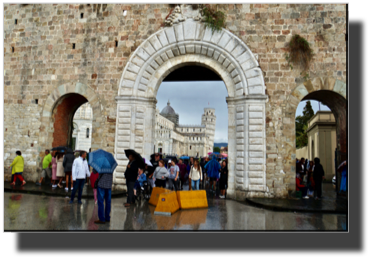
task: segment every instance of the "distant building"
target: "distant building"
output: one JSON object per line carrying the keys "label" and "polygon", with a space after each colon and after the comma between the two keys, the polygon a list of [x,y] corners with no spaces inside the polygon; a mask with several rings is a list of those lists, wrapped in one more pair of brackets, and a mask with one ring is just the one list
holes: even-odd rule
{"label": "distant building", "polygon": [[228,147],[223,147],[223,145],[220,149],[220,153],[223,153],[228,154]]}
{"label": "distant building", "polygon": [[91,147],[92,123],[93,118],[92,109],[89,103],[85,103],[76,111],[74,116],[73,123],[74,129],[73,127],[72,142],[72,146],[74,150],[84,150],[88,152]]}
{"label": "distant building", "polygon": [[215,113],[215,109],[211,108],[205,108],[202,116],[201,125],[179,125],[179,116],[170,105],[169,100],[167,105],[160,113],[158,109],[156,111],[155,141],[154,143],[155,147],[154,151],[169,155],[206,156],[208,152],[213,152],[216,118]]}
{"label": "distant building", "polygon": [[308,127],[307,131],[308,139],[308,145],[302,148],[296,150],[296,156],[298,159],[303,158],[311,160],[317,157],[320,158],[322,166],[324,167],[325,174],[326,180],[331,180],[335,173],[335,150],[337,146],[336,143],[336,122],[333,113],[330,111],[318,111],[308,122]]}

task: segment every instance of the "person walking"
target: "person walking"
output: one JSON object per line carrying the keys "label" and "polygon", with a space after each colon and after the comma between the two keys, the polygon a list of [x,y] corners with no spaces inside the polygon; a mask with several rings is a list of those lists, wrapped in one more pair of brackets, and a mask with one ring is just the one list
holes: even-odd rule
{"label": "person walking", "polygon": [[315,184],[315,200],[319,200],[321,198],[322,194],[322,180],[325,179],[325,175],[323,167],[320,163],[320,159],[319,158],[315,158],[314,161],[313,177]]}
{"label": "person walking", "polygon": [[72,168],[75,157],[73,152],[71,148],[68,148],[63,158],[63,164],[66,180],[66,186],[65,191],[68,192],[69,183],[69,179],[71,179],[71,190],[73,190],[73,189]]}
{"label": "person walking", "polygon": [[155,170],[153,174],[153,179],[155,183],[156,187],[160,187],[165,188],[166,186],[166,178],[168,178],[169,174],[168,170],[165,167],[165,163],[163,160],[159,160],[159,165]]}
{"label": "person walking", "polygon": [[198,159],[194,160],[194,164],[191,168],[189,173],[189,177],[191,180],[191,189],[194,190],[199,190],[199,183],[201,179],[202,181],[203,176],[202,169],[200,165]]}
{"label": "person walking", "polygon": [[129,155],[129,162],[127,166],[126,170],[124,174],[126,180],[127,192],[128,192],[127,203],[124,203],[124,207],[128,207],[135,202],[134,199],[133,188],[138,176],[138,164],[133,155],[131,155],[133,154]]}
{"label": "person walking", "polygon": [[23,171],[24,167],[24,159],[22,156],[22,155],[21,151],[16,151],[16,155],[17,155],[10,166],[11,169],[12,167],[13,183],[12,181],[11,185],[15,186],[16,180],[16,179],[20,179],[18,180],[22,181],[22,185],[23,187],[26,183],[26,182],[22,176]]}
{"label": "person walking", "polygon": [[90,180],[91,186],[93,188],[94,200],[96,206],[97,203],[97,188],[95,188],[95,182],[99,176],[99,173],[93,168],[92,172],[90,176]]}
{"label": "person walking", "polygon": [[183,186],[185,181],[185,177],[187,170],[186,165],[184,164],[182,159],[179,159],[179,161],[178,165],[180,174],[179,189],[183,190]]}
{"label": "person walking", "polygon": [[[98,217],[100,218],[93,223],[101,224],[105,224],[106,222],[110,222],[111,202],[112,186],[113,178],[113,174],[111,173],[103,173],[99,175],[98,187],[97,190],[98,212]],[[104,205],[104,201],[105,203],[105,208]]]}
{"label": "person walking", "polygon": [[227,166],[226,161],[223,161],[222,163],[222,167],[220,171],[220,176],[219,185],[220,193],[219,197],[223,199],[225,199],[226,185],[227,187],[228,177],[228,170]]}
{"label": "person walking", "polygon": [[52,173],[51,182],[52,188],[56,188],[57,184],[56,186],[57,175],[56,177],[57,168],[56,155],[57,153],[54,151],[52,151],[52,160],[51,165],[52,163],[52,169],[51,167]]}
{"label": "person walking", "polygon": [[74,182],[74,186],[73,190],[71,194],[71,199],[69,203],[72,204],[74,200],[76,193],[78,189],[78,204],[82,204],[81,200],[83,188],[86,180],[86,174],[89,178],[90,174],[86,158],[86,154],[88,154],[84,151],[80,151],[80,156],[76,159],[74,161],[72,169],[72,177]]}
{"label": "person walking", "polygon": [[63,164],[63,152],[60,152],[58,153],[57,154],[56,160],[57,164],[57,173],[56,173],[58,180],[59,178],[58,187],[61,188],[62,188],[62,186],[61,184],[64,177],[65,176]]}
{"label": "person walking", "polygon": [[179,179],[179,172],[180,172],[179,168],[176,164],[174,160],[169,160],[168,163],[169,167],[168,168],[169,175],[168,179],[169,185],[169,190],[172,190],[173,186],[175,191],[179,190],[179,183],[178,185]]}
{"label": "person walking", "polygon": [[45,150],[45,157],[43,158],[42,165],[42,172],[40,180],[36,185],[42,186],[41,185],[42,181],[45,177],[45,181],[46,185],[47,183],[46,177],[51,178],[51,168],[52,157],[49,150]]}
{"label": "person walking", "polygon": [[220,164],[219,163],[216,159],[216,157],[214,154],[212,158],[205,166],[205,169],[207,169],[207,174],[209,178],[210,182],[210,187],[211,185],[214,192],[216,191],[216,181],[219,177],[219,171],[221,168]]}

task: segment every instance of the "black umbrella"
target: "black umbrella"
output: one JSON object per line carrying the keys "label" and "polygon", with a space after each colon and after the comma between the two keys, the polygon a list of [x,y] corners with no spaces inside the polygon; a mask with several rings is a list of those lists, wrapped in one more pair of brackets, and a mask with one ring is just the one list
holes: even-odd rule
{"label": "black umbrella", "polygon": [[50,150],[55,151],[59,151],[63,150],[66,151],[67,149],[67,147],[61,146],[57,146],[59,147],[55,147]]}
{"label": "black umbrella", "polygon": [[125,152],[126,157],[129,158],[130,155],[133,155],[136,161],[137,161],[138,167],[143,168],[145,168],[145,163],[143,159],[140,154],[133,150],[129,149],[130,150],[124,150]]}

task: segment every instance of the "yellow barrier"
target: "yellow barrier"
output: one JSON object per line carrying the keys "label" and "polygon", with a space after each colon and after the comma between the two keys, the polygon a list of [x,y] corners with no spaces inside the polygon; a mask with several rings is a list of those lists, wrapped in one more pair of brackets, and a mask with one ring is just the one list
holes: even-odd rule
{"label": "yellow barrier", "polygon": [[151,204],[155,206],[157,206],[159,195],[162,193],[169,192],[169,190],[164,188],[158,187],[154,187],[152,191],[152,192],[151,196],[149,200],[149,204]]}
{"label": "yellow barrier", "polygon": [[167,215],[169,216],[178,210],[179,210],[179,206],[177,198],[176,192],[172,191],[171,192],[163,193],[160,194],[156,208],[154,212],[155,215]]}
{"label": "yellow barrier", "polygon": [[178,203],[181,209],[202,208],[207,208],[208,206],[206,191],[204,190],[197,190],[193,191],[177,191],[177,195]]}

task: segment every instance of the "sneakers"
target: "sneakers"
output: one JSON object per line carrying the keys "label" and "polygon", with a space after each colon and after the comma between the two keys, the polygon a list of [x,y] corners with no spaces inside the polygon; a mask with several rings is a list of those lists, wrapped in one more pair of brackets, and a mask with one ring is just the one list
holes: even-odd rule
{"label": "sneakers", "polygon": [[141,187],[142,192],[144,189],[144,187]]}
{"label": "sneakers", "polygon": [[309,197],[308,196],[304,196],[303,199],[309,199]]}
{"label": "sneakers", "polygon": [[68,188],[66,186],[65,191],[68,192]]}
{"label": "sneakers", "polygon": [[95,205],[97,205],[97,203],[99,202],[95,201]]}
{"label": "sneakers", "polygon": [[71,187],[71,192],[73,189],[73,187]]}
{"label": "sneakers", "polygon": [[56,185],[52,185],[52,188],[56,188],[58,186]]}

